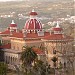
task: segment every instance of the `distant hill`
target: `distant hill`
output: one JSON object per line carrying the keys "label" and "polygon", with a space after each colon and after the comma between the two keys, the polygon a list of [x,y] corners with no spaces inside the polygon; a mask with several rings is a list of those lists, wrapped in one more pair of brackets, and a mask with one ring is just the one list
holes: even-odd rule
{"label": "distant hill", "polygon": [[[33,0],[34,1],[30,0],[8,0],[4,1],[4,0],[3,1],[1,0],[0,2],[5,2],[9,1],[7,2],[12,1],[18,1],[16,2],[21,1],[26,1],[37,2],[37,1],[40,2],[59,2],[57,1],[61,2],[62,0]],[[63,0],[64,1],[72,1],[70,0]]]}

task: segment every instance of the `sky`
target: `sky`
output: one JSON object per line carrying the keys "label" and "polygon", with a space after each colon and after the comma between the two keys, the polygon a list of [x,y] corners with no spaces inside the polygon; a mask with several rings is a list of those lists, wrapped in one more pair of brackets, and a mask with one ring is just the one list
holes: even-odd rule
{"label": "sky", "polygon": [[[12,1],[17,1],[17,0],[0,0],[0,2]],[[18,1],[22,1],[23,0],[19,0]]]}
{"label": "sky", "polygon": [[7,1],[16,1],[14,0],[0,0],[0,2]]}
{"label": "sky", "polygon": [[[6,2],[6,1],[24,1],[24,0],[0,0],[0,2]],[[55,0],[51,0],[51,1],[55,1]],[[74,2],[75,0],[73,0]],[[69,1],[67,0],[67,1]],[[57,1],[57,0],[56,0]],[[62,1],[62,0],[61,0]]]}

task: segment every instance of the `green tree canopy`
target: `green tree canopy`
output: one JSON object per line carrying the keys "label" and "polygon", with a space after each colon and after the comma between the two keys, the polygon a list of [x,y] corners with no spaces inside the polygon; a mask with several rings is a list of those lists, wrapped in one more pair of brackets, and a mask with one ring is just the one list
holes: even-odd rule
{"label": "green tree canopy", "polygon": [[37,57],[37,55],[33,49],[33,47],[30,47],[26,46],[28,47],[23,47],[23,52],[21,54],[22,66],[23,70],[22,70],[24,74],[29,75],[27,74],[31,73],[31,69],[33,69],[31,67],[33,62],[33,60],[34,62]]}
{"label": "green tree canopy", "polygon": [[0,75],[6,75],[7,71],[7,66],[4,62],[0,62]]}
{"label": "green tree canopy", "polygon": [[21,59],[23,63],[24,64],[29,65],[36,59],[37,55],[34,51],[33,48],[34,47],[25,47],[25,48],[21,54]]}

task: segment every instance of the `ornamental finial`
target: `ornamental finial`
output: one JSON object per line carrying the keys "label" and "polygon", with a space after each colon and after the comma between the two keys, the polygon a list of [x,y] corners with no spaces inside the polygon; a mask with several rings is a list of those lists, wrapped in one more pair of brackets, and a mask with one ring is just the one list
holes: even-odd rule
{"label": "ornamental finial", "polygon": [[59,21],[57,21],[57,23],[56,28],[60,28],[59,23]]}
{"label": "ornamental finial", "polygon": [[11,24],[15,24],[13,19]]}

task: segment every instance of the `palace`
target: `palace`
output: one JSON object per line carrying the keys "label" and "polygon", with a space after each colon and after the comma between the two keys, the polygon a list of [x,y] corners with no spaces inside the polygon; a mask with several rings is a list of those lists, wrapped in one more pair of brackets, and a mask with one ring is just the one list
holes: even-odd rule
{"label": "palace", "polygon": [[[65,54],[69,54],[69,52],[73,50],[72,49],[73,38],[69,36],[65,35],[63,30],[60,26],[58,21],[57,24],[55,27],[50,28],[50,30],[49,31],[45,31],[42,27],[42,23],[41,22],[37,17],[38,13],[33,10],[29,13],[30,17],[26,22],[22,30],[19,30],[17,27],[17,23],[16,25],[13,19],[12,22],[6,30],[0,33],[0,35],[2,38],[1,43],[2,41],[2,45],[0,47],[4,52],[4,61],[8,64],[12,66],[16,64],[17,65],[21,64],[21,63],[20,59],[21,53],[23,50],[23,46],[34,46],[34,50],[37,54],[38,55],[38,59],[43,60],[41,61],[48,62],[52,67],[53,65],[52,63],[54,62],[50,59],[52,59],[54,55],[55,56],[58,58],[57,65],[57,67],[59,62],[65,63],[64,62],[64,60],[66,64],[67,62],[67,58],[64,58],[63,55]],[[43,48],[44,48],[44,50],[40,50]],[[53,52],[56,51],[56,53]]]}

